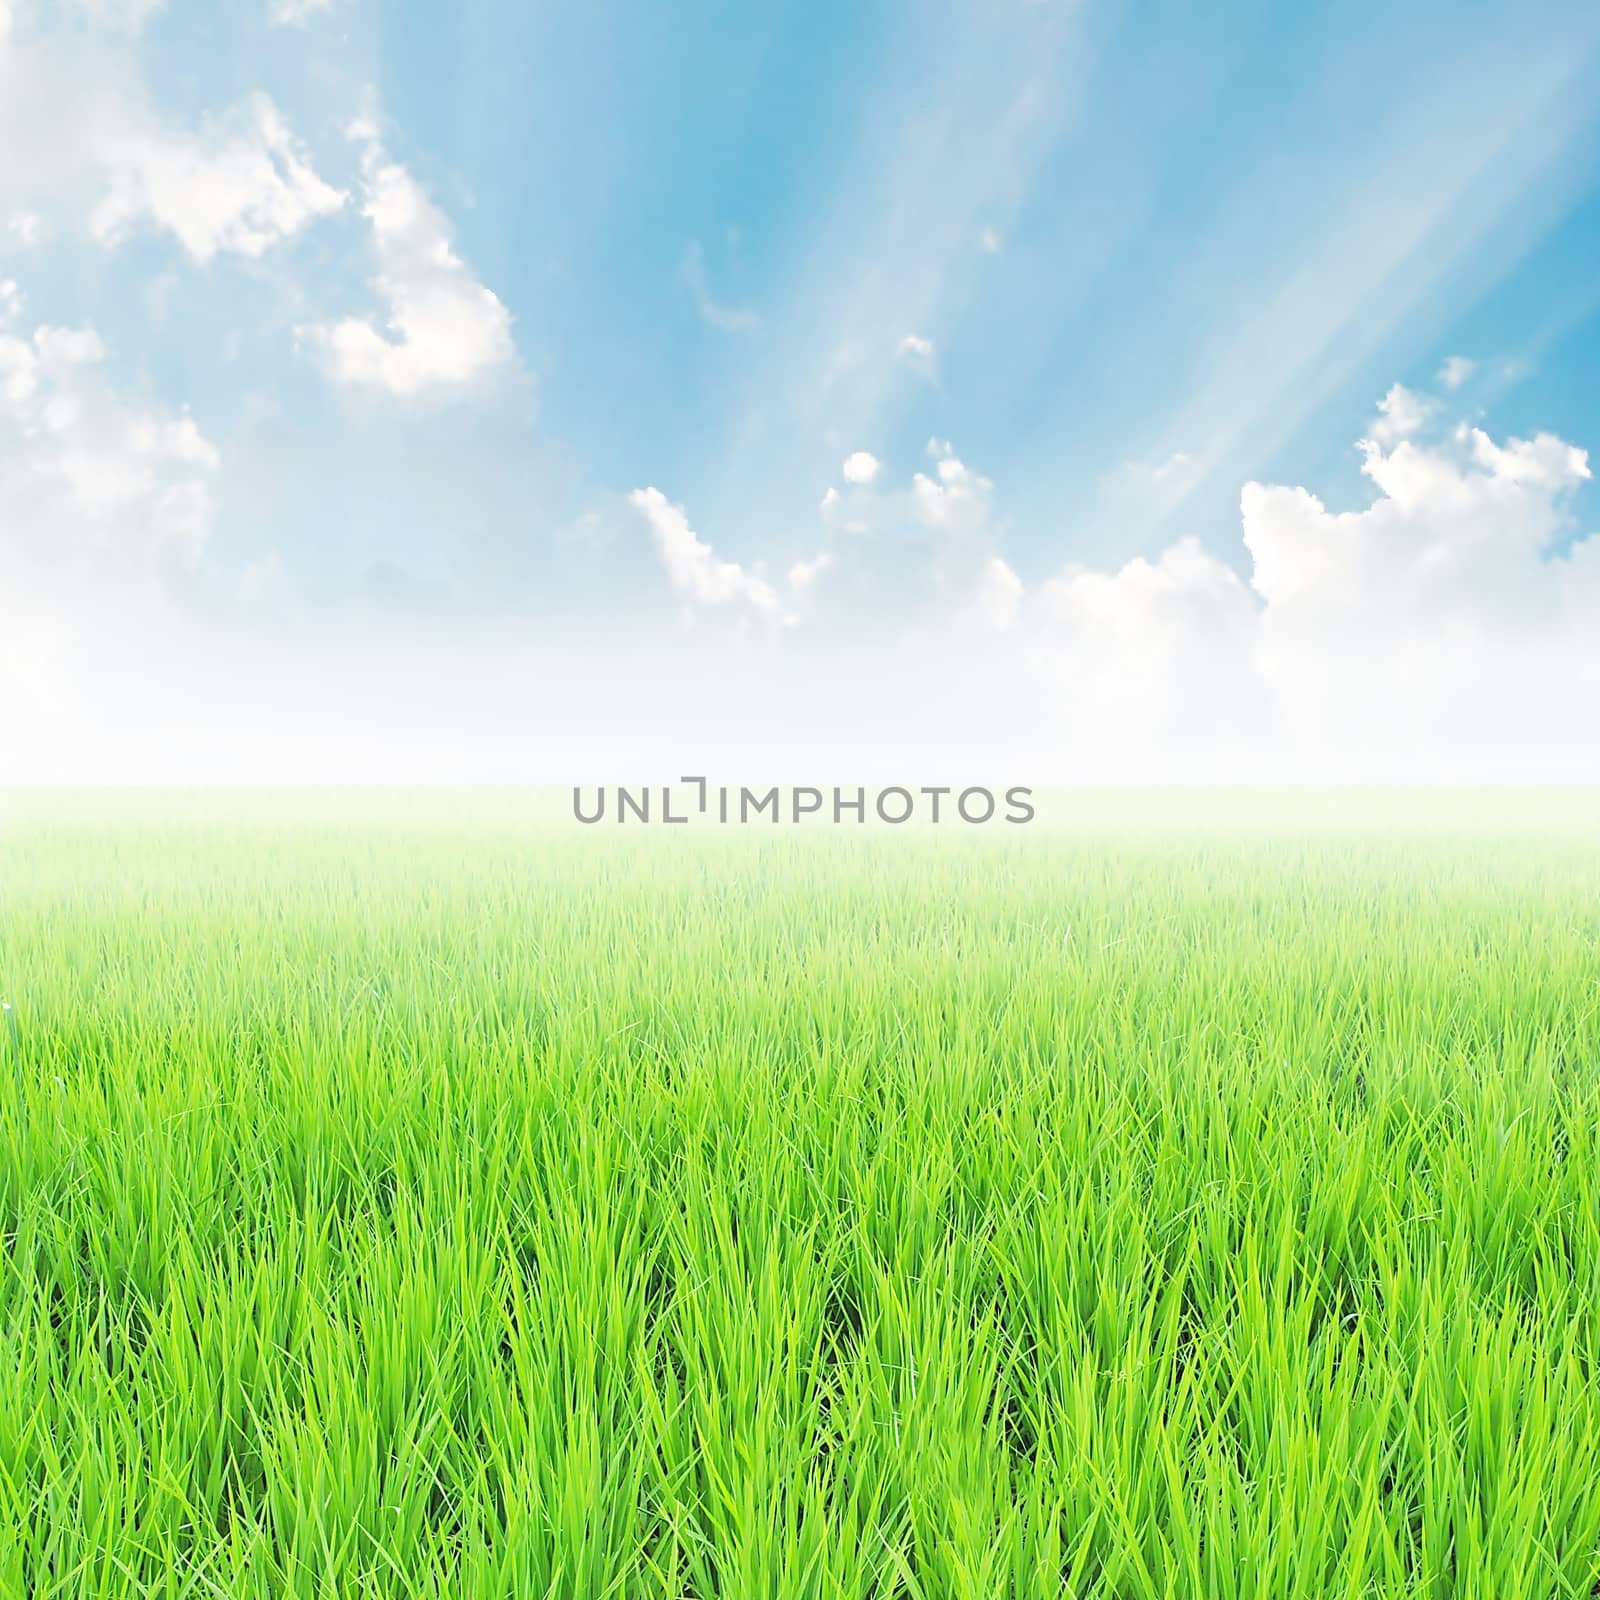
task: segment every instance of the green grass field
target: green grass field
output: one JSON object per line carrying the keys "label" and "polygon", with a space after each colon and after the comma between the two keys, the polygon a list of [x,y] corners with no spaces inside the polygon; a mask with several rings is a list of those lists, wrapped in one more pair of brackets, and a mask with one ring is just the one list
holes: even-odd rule
{"label": "green grass field", "polygon": [[207,799],[180,806],[35,798],[0,826],[0,1236],[0,1595],[14,1597],[866,1597],[1587,1596],[1600,1576],[1600,831],[1579,800],[1533,819],[1416,802],[1381,826],[1332,799],[1282,822],[1164,824],[1114,801],[1064,825],[994,832],[596,830],[533,823],[513,796],[482,804]]}

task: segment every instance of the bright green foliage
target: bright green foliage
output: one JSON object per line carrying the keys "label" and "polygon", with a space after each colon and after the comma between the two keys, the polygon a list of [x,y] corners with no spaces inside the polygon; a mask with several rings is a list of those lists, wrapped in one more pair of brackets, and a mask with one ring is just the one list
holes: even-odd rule
{"label": "bright green foliage", "polygon": [[0,837],[0,1202],[0,1596],[45,1597],[690,1597],[696,1600],[1249,1597],[1586,1597],[1600,1574],[1600,830],[1351,832],[763,833],[529,827],[507,805],[474,823],[311,815],[15,821]]}

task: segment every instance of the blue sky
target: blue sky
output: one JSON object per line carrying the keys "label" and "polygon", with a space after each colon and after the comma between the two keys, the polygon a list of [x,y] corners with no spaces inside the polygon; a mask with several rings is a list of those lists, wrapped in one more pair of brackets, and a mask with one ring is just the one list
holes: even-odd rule
{"label": "blue sky", "polygon": [[[0,417],[0,467],[14,490],[0,578],[27,624],[0,663],[18,775],[547,775],[670,760],[681,746],[972,767],[998,761],[1063,775],[1571,776],[1600,748],[1579,691],[1593,682],[1600,502],[1583,453],[1600,441],[1600,15],[1587,1],[1209,6],[1093,0],[924,0],[901,4],[381,4],[371,0],[0,0],[0,284],[8,285],[12,409]],[[1291,491],[1317,496],[1330,520],[1302,528]],[[1561,707],[1533,736],[1518,708],[1530,697]],[[1385,673],[1427,687],[1397,707]]]}

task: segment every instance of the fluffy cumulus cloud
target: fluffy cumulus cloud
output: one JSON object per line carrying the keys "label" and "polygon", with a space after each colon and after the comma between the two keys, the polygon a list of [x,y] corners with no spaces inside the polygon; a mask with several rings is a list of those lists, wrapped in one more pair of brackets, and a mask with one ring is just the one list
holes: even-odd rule
{"label": "fluffy cumulus cloud", "polygon": [[351,132],[362,141],[363,214],[369,225],[380,268],[373,287],[385,310],[380,320],[351,317],[304,327],[302,337],[337,383],[383,391],[402,399],[463,388],[509,368],[516,362],[509,312],[497,296],[479,281],[454,249],[450,224],[406,168],[388,156],[369,124],[361,121]]}
{"label": "fluffy cumulus cloud", "polygon": [[856,451],[846,458],[842,466],[842,475],[846,483],[853,485],[869,485],[877,479],[881,469],[881,464],[876,457],[865,451]]}
{"label": "fluffy cumulus cloud", "polygon": [[204,264],[223,251],[256,258],[310,224],[339,210],[346,196],[320,177],[268,96],[256,93],[224,117],[190,133],[152,124],[107,146],[103,156],[110,175],[108,190],[90,219],[93,232],[104,242],[115,242],[144,220],[170,230],[193,259]]}
{"label": "fluffy cumulus cloud", "polygon": [[1370,428],[1370,437],[1380,445],[1388,445],[1409,437],[1421,430],[1437,408],[1436,403],[1396,382],[1379,402],[1378,415]]}

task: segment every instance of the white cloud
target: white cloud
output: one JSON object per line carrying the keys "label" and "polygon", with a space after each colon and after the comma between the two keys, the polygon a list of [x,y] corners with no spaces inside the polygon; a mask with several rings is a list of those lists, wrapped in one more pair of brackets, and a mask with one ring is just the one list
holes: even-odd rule
{"label": "white cloud", "polygon": [[333,0],[272,0],[268,17],[274,26],[305,26],[318,14],[331,10]]}
{"label": "white cloud", "polygon": [[659,489],[651,487],[632,492],[629,501],[647,522],[658,557],[675,589],[697,604],[712,608],[743,601],[762,613],[773,613],[778,605],[775,594],[763,579],[747,571],[737,563],[719,559],[710,545],[700,539],[690,526],[684,508],[670,502]]}
{"label": "white cloud", "polygon": [[1437,380],[1445,388],[1452,391],[1459,389],[1471,378],[1476,370],[1476,363],[1470,359],[1456,354],[1446,359],[1439,370]]}
{"label": "white cloud", "polygon": [[1334,514],[1307,490],[1246,484],[1241,499],[1245,543],[1254,561],[1253,584],[1272,614],[1323,633],[1331,625],[1354,634],[1426,632],[1442,619],[1471,617],[1478,628],[1494,633],[1518,612],[1524,598],[1555,581],[1559,569],[1543,555],[1562,525],[1564,495],[1589,476],[1586,454],[1546,434],[1500,445],[1475,428],[1435,450],[1404,441],[1387,452],[1369,443],[1363,470],[1382,493],[1362,512]]}
{"label": "white cloud", "polygon": [[933,340],[914,333],[909,333],[901,338],[897,346],[897,355],[902,362],[925,377],[932,377],[935,371],[936,353]]}
{"label": "white cloud", "polygon": [[172,231],[193,259],[204,264],[223,251],[255,258],[315,220],[338,211],[346,196],[322,180],[269,97],[255,93],[226,116],[193,134],[152,126],[108,144],[103,154],[111,175],[109,189],[91,217],[92,232],[105,243],[116,243],[139,221],[149,220]]}
{"label": "white cloud", "polygon": [[352,129],[353,136],[363,139],[364,215],[370,224],[381,268],[374,285],[388,312],[382,325],[356,317],[306,327],[300,332],[334,380],[347,385],[382,389],[400,398],[469,385],[515,364],[509,311],[493,292],[479,282],[454,250],[449,223],[404,166],[388,157],[364,120]]}
{"label": "white cloud", "polygon": [[1437,403],[1395,383],[1378,403],[1379,415],[1369,429],[1369,437],[1379,445],[1389,445],[1418,433],[1437,409]]}
{"label": "white cloud", "polygon": [[955,531],[970,531],[983,525],[988,519],[994,485],[992,481],[969,468],[955,456],[948,441],[930,441],[929,452],[936,457],[935,478],[917,472],[913,479],[911,499],[914,514],[927,526]]}
{"label": "white cloud", "polygon": [[1559,493],[1589,479],[1591,475],[1585,450],[1570,445],[1548,433],[1541,433],[1531,440],[1512,439],[1502,448],[1482,431],[1474,428],[1466,430],[1465,437],[1470,444],[1474,463],[1495,479],[1519,486],[1531,486]]}
{"label": "white cloud", "polygon": [[865,451],[856,451],[846,458],[842,467],[843,477],[848,484],[861,486],[872,484],[880,474],[881,464],[876,457]]}
{"label": "white cloud", "polygon": [[999,234],[994,229],[985,229],[980,235],[979,241],[980,247],[986,254],[997,254],[1001,250],[1002,242]]}

